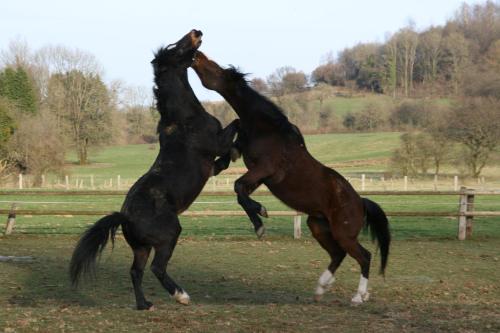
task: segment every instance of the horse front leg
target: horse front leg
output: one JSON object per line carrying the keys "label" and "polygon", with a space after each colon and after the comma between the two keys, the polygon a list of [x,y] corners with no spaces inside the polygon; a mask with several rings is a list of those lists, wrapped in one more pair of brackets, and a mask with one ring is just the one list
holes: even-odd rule
{"label": "horse front leg", "polygon": [[235,153],[232,150],[235,137],[239,130],[240,126],[239,118],[231,122],[227,127],[222,130],[217,139],[217,149],[216,153],[219,158],[215,160],[214,164],[213,175],[216,176],[222,171],[228,168],[231,160],[235,161],[234,156]]}
{"label": "horse front leg", "polygon": [[265,234],[265,228],[259,215],[267,218],[268,216],[266,208],[258,202],[249,197],[257,187],[261,185],[266,177],[270,175],[270,173],[259,170],[251,170],[235,181],[234,189],[237,195],[238,202],[245,211],[253,225],[256,234],[259,239]]}

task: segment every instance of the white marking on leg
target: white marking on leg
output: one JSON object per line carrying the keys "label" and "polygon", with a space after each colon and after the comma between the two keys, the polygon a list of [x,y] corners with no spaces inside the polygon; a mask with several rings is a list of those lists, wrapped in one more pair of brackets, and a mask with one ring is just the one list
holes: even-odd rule
{"label": "white marking on leg", "polygon": [[330,271],[330,270],[326,269],[321,275],[318,281],[317,287],[315,291],[315,300],[320,300],[322,295],[323,295],[333,283],[335,280],[335,278]]}
{"label": "white marking on leg", "polygon": [[179,303],[184,305],[188,305],[190,301],[190,296],[186,293],[188,292],[176,290],[173,296],[171,297],[173,298]]}
{"label": "white marking on leg", "polygon": [[368,279],[362,276],[361,274],[357,292],[354,296],[351,301],[354,305],[356,305],[360,304],[369,299],[369,294],[367,290],[368,286]]}

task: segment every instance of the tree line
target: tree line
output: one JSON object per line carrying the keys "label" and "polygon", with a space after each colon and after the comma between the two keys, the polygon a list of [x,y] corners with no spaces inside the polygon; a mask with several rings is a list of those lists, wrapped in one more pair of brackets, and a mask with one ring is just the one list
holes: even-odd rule
{"label": "tree line", "polygon": [[[392,158],[392,168],[403,174],[427,173],[432,167],[436,174],[453,158],[451,152],[464,156],[466,172],[474,176],[479,175],[500,141],[500,6],[491,1],[472,6],[464,4],[444,26],[434,26],[418,32],[412,23],[389,36],[384,43],[362,43],[342,50],[337,56],[327,55],[324,62],[308,74],[289,66],[279,68],[265,79],[255,78],[249,81],[253,88],[266,95],[282,108],[292,122],[297,123],[305,133],[318,133],[348,131],[403,131],[401,145]],[[158,118],[149,88],[129,86],[119,81],[103,83],[101,66],[93,55],[82,50],[49,45],[34,51],[23,41],[13,41],[0,55],[0,177],[19,172],[33,175],[35,185],[41,181],[41,175],[50,172],[61,173],[68,152],[75,153],[79,164],[88,164],[90,154],[101,146],[108,144],[148,143],[157,141],[156,126]],[[352,100],[363,95],[386,97],[382,99],[372,99],[359,110],[342,113],[332,101],[339,97]],[[226,102],[203,102],[205,108],[227,125],[236,115]]]}
{"label": "tree line", "polygon": [[144,142],[152,142],[156,141],[155,128],[157,119],[150,93],[145,88],[128,86],[118,80],[107,84],[103,82],[101,65],[93,55],[82,50],[49,45],[33,52],[25,42],[17,40],[10,43],[8,47],[0,52],[0,177],[5,178],[14,173],[24,173],[32,175],[34,185],[40,184],[42,175],[48,173],[61,173],[64,168],[65,158],[70,151],[76,155],[79,164],[89,164],[89,154],[104,145]]}
{"label": "tree line", "polygon": [[[289,66],[279,68],[265,80],[261,78],[254,78],[251,83],[255,90],[267,95],[283,108],[291,120],[301,125],[301,129],[306,132],[403,130],[400,148],[396,150],[392,158],[391,166],[394,171],[406,175],[426,174],[432,168],[435,175],[441,173],[443,163],[460,161],[459,166],[465,174],[478,177],[500,142],[500,5],[491,1],[481,4],[469,5],[464,3],[444,26],[433,26],[419,32],[412,23],[389,35],[384,43],[361,43],[343,50],[335,58],[331,53],[325,57],[326,61],[308,75]],[[392,101],[366,103],[362,110],[339,115],[332,105],[323,102],[339,95],[346,97],[358,95],[364,91],[392,97]],[[228,107],[221,104],[220,113]]]}

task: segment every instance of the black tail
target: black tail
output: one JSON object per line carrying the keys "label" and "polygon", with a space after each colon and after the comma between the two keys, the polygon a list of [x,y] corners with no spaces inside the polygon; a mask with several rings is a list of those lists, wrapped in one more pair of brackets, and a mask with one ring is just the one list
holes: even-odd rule
{"label": "black tail", "polygon": [[70,278],[73,286],[77,286],[81,276],[94,272],[96,257],[102,252],[110,238],[113,244],[117,228],[128,221],[121,213],[116,212],[98,220],[95,224],[86,230],[79,240],[73,253],[70,265]]}
{"label": "black tail", "polygon": [[369,227],[372,239],[373,240],[377,239],[378,245],[380,249],[381,253],[381,266],[380,273],[384,274],[389,254],[389,250],[391,238],[389,227],[389,223],[386,215],[380,206],[376,203],[366,198],[362,198],[365,209],[366,217],[366,227]]}

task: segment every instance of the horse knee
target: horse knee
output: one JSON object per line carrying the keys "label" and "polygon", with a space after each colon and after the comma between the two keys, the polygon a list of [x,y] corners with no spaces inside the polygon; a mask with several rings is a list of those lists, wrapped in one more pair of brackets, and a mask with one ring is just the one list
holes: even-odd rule
{"label": "horse knee", "polygon": [[160,279],[163,275],[165,273],[165,269],[161,267],[157,266],[159,265],[152,264],[150,268],[150,269],[155,276]]}
{"label": "horse knee", "polygon": [[130,271],[130,275],[133,280],[142,278],[143,274],[143,270],[140,270],[135,268],[131,268]]}

